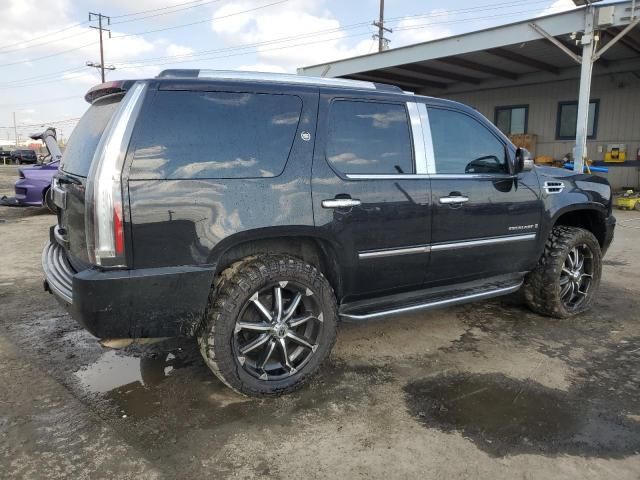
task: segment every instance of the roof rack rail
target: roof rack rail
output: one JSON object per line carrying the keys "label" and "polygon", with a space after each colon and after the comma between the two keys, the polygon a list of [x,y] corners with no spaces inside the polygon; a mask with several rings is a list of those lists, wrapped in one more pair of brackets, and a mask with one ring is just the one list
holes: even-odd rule
{"label": "roof rack rail", "polygon": [[391,90],[401,92],[403,90],[394,85],[382,84],[366,81],[338,78],[312,77],[293,74],[244,71],[216,70],[203,69],[201,70],[195,69],[170,69],[161,71],[156,78],[202,78],[220,80],[262,81],[280,83],[287,83],[337,87],[361,89],[374,89]]}

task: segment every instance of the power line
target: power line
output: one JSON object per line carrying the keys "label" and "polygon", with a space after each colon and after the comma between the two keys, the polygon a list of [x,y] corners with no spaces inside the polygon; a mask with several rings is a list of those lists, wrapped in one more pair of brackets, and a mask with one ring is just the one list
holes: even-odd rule
{"label": "power line", "polygon": [[72,69],[68,69],[52,72],[31,77],[28,77],[15,80],[9,80],[4,82],[0,82],[0,87],[3,87],[7,85],[18,84],[22,84],[26,82],[42,80],[48,77],[55,76],[60,74],[69,73],[73,73],[79,71],[84,70],[85,67],[77,67]]}
{"label": "power line", "polygon": [[38,39],[44,38],[48,36],[55,35],[63,32],[83,25],[89,22],[87,21],[83,21],[66,27],[56,31],[44,34],[37,36],[25,41],[22,41],[11,44],[0,46],[0,50],[3,50],[7,48],[31,42]]}
{"label": "power line", "polygon": [[42,104],[52,103],[74,99],[78,99],[81,98],[77,95],[73,95],[71,96],[61,97],[35,101],[35,102],[24,103],[4,104],[0,104],[0,109],[7,108],[23,107],[34,106],[38,106]]}
{"label": "power line", "polygon": [[[168,15],[186,10],[203,6],[221,1],[222,0],[210,0],[205,2],[194,5],[188,6],[182,8],[178,8],[167,12],[162,12],[131,19],[114,22],[111,25],[115,25],[137,21],[164,15]],[[129,15],[139,15],[147,12],[139,12]],[[165,7],[164,9],[173,8],[171,7]],[[192,1],[188,3],[193,3]]]}
{"label": "power line", "polygon": [[[187,63],[193,61],[195,57],[217,53],[221,53],[239,50],[292,40],[306,38],[323,34],[324,30],[316,33],[304,34],[292,37],[285,37],[281,39],[259,42],[215,50],[211,50],[176,56],[157,57],[148,59],[141,59],[134,62],[118,64],[120,68],[130,68],[146,66],[161,66],[171,64]],[[396,31],[420,29],[436,25],[442,25],[467,22],[491,18],[511,16],[537,11],[537,10],[527,10],[515,12],[469,18],[427,23],[402,27],[397,27]],[[266,51],[279,50],[296,47],[360,36],[368,35],[369,33],[357,33],[352,35],[342,36],[291,45],[286,45],[263,50],[261,51]],[[254,52],[244,52],[201,58],[198,60],[209,60],[244,55]],[[180,58],[188,58],[189,59],[148,64],[150,61]],[[346,29],[347,27],[340,29],[331,29],[326,31],[326,33],[334,32]],[[357,27],[361,24],[354,24],[353,27]]]}
{"label": "power line", "polygon": [[[190,4],[200,4],[203,0],[193,0],[186,2],[157,8],[141,11],[125,14],[111,16],[115,19],[132,16],[164,10],[182,6]],[[200,5],[193,5],[198,6]]]}
{"label": "power line", "polygon": [[208,18],[204,20],[178,25],[152,30],[115,36],[112,38],[116,39],[132,36],[137,36],[180,28],[186,27],[227,18],[238,15],[248,13],[290,1],[288,0],[278,0],[278,1],[241,11],[217,17]]}
{"label": "power line", "polygon": [[[59,124],[70,123],[78,121],[82,117],[73,117],[75,118],[63,119],[65,120],[48,121],[36,123],[28,124],[17,124],[14,126],[20,128],[31,127],[37,127],[45,125],[55,125]],[[9,128],[13,129],[14,125],[9,126],[0,126],[0,128]]]}
{"label": "power line", "polygon": [[99,42],[93,42],[81,46],[59,52],[39,57],[28,59],[24,59],[20,61],[12,62],[10,63],[0,64],[0,66],[9,66],[27,63],[38,61],[45,59],[63,55],[67,53],[79,50],[96,44]]}

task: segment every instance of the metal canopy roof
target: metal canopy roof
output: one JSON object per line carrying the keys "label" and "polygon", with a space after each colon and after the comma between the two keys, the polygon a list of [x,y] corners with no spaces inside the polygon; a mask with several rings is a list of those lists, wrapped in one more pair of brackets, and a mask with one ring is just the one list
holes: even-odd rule
{"label": "metal canopy roof", "polygon": [[[582,50],[571,37],[573,33],[583,31],[585,26],[585,8],[579,8],[574,10],[445,38],[376,53],[297,69],[299,74],[326,77],[338,77],[395,84],[404,89],[423,94],[435,95],[508,86],[579,77],[580,65],[536,30],[534,25],[547,32],[579,56]],[[640,30],[636,27],[605,53],[595,64],[594,75],[626,71],[640,71]],[[600,32],[600,46],[604,45],[630,23],[631,1],[597,6],[596,27]]]}

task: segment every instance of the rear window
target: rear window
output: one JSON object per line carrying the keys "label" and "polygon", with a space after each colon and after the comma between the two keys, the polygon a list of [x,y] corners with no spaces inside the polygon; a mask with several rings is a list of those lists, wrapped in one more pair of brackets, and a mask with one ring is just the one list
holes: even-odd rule
{"label": "rear window", "polygon": [[291,95],[218,92],[159,91],[142,111],[134,131],[132,142],[134,153],[130,178],[194,179],[274,177],[282,172],[288,158],[299,122],[302,106],[301,98]]}
{"label": "rear window", "polygon": [[123,96],[118,94],[117,96],[110,96],[96,102],[86,111],[73,131],[69,139],[63,155],[61,166],[61,170],[81,177],[87,177],[91,166],[92,159],[98,144],[107,124],[115,111]]}

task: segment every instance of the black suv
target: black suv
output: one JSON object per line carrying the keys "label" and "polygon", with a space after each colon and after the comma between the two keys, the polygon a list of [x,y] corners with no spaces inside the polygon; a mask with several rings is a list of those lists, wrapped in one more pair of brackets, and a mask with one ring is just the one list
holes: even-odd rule
{"label": "black suv", "polygon": [[394,86],[350,80],[218,71],[180,70],[163,72],[156,79],[105,83],[90,90],[85,97],[91,104],[71,136],[53,187],[59,216],[43,254],[45,289],[55,294],[86,329],[101,339],[194,336],[210,369],[229,387],[248,395],[278,394],[294,389],[315,372],[333,347],[339,319],[364,320],[513,293],[523,287],[528,304],[538,313],[565,318],[589,308],[600,282],[602,257],[612,239],[615,221],[611,213],[611,189],[605,179],[554,168],[535,167],[526,151],[517,148],[476,110],[455,102],[406,93]]}
{"label": "black suv", "polygon": [[11,152],[11,158],[15,164],[33,164],[37,163],[37,156],[35,151],[28,149],[19,149]]}

